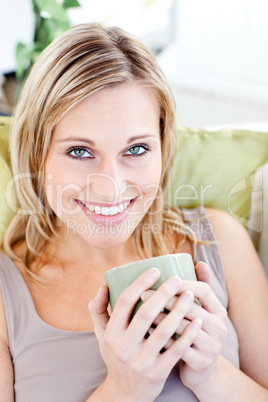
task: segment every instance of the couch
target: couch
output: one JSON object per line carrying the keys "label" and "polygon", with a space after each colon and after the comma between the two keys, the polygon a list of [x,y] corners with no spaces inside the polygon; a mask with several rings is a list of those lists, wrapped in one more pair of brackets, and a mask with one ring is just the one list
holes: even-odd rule
{"label": "couch", "polygon": [[[192,208],[200,205],[222,209],[230,213],[246,227],[259,254],[268,278],[268,128],[267,123],[267,131],[258,131],[229,128],[222,128],[211,130],[207,129],[177,126],[177,154],[171,176],[171,181],[166,193],[166,198],[173,206]],[[8,150],[8,138],[11,121],[10,117],[0,117],[0,243],[5,230],[16,210],[16,204],[12,190],[13,186]]]}

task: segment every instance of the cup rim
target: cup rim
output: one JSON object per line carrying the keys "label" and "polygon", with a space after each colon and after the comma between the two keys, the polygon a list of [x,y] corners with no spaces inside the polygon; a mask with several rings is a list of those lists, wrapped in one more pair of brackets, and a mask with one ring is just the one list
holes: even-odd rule
{"label": "cup rim", "polygon": [[120,265],[110,269],[105,272],[105,274],[112,271],[135,264],[145,260],[149,262],[156,259],[160,259],[168,257],[174,257],[183,255],[187,255],[191,257],[192,260],[192,257],[190,253],[174,253],[172,254],[167,254],[159,256],[152,257],[135,261],[125,264]]}

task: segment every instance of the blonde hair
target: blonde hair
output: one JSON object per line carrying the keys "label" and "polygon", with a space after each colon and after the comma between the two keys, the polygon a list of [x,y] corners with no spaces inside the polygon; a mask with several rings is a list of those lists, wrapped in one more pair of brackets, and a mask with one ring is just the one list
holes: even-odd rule
{"label": "blonde hair", "polygon": [[[4,239],[4,251],[13,258],[12,246],[21,240],[26,240],[27,250],[24,263],[30,276],[35,277],[30,271],[30,265],[40,254],[44,247],[57,235],[55,215],[48,205],[44,191],[44,164],[54,127],[68,111],[91,94],[101,89],[131,81],[138,81],[147,86],[153,91],[160,105],[160,118],[162,153],[162,174],[158,193],[149,211],[135,230],[134,239],[137,251],[142,258],[150,257],[169,253],[165,238],[169,232],[181,233],[191,238],[195,237],[184,223],[180,212],[164,203],[164,194],[169,178],[176,148],[175,113],[175,102],[165,77],[152,53],[137,39],[119,28],[105,28],[97,24],[82,24],[68,30],[45,50],[35,64],[26,82],[16,109],[11,132],[10,145],[11,163],[16,186],[16,194],[20,208],[6,232]],[[151,228],[158,226],[161,230],[143,230],[145,223]],[[23,179],[16,180],[22,173]]]}

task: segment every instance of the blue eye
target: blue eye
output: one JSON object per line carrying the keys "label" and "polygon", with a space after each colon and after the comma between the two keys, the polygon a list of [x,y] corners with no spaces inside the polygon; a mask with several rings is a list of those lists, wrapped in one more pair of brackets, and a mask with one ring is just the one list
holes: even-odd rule
{"label": "blue eye", "polygon": [[137,145],[128,149],[125,154],[127,155],[140,156],[144,154],[146,154],[149,149],[149,147],[145,145]]}
{"label": "blue eye", "polygon": [[73,158],[77,159],[88,158],[92,158],[92,156],[85,148],[79,147],[75,147],[68,151],[68,155]]}

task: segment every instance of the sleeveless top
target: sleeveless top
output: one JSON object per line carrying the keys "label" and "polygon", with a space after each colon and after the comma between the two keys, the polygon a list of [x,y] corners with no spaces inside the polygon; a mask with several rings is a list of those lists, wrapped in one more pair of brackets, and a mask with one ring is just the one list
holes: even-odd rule
{"label": "sleeveless top", "polygon": [[[9,338],[10,351],[14,372],[14,390],[16,402],[84,402],[105,379],[107,371],[100,354],[98,344],[94,332],[88,332],[70,331],[58,329],[44,322],[37,313],[29,290],[21,274],[11,259],[2,253],[0,260],[0,283],[3,295]],[[196,261],[205,261],[211,268],[213,279],[213,289],[220,301],[227,310],[228,306],[228,298],[222,264],[217,244],[208,245],[197,244]],[[175,366],[171,372],[160,395],[156,398],[156,402],[172,402],[178,400],[189,402],[198,400],[191,390],[184,386],[180,380],[178,367]],[[194,232],[199,240],[215,240],[213,230],[203,207],[190,210],[182,210],[185,220]],[[227,318],[228,335],[223,345],[221,354],[238,367],[239,363],[238,350],[238,339],[234,328],[229,318]]]}

